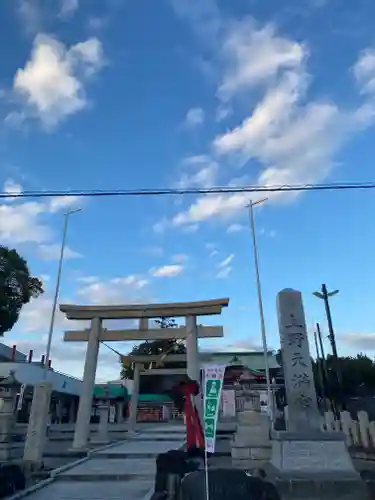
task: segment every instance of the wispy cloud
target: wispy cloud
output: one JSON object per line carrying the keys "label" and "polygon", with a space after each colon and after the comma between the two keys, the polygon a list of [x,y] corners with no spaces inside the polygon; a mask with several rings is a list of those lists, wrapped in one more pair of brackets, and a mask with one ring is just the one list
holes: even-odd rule
{"label": "wispy cloud", "polygon": [[179,170],[183,170],[175,186],[182,189],[190,187],[199,187],[208,188],[214,186],[219,168],[219,164],[207,155],[199,155],[186,158],[183,160]]}
{"label": "wispy cloud", "polygon": [[218,267],[220,268],[225,267],[231,263],[234,258],[234,254],[233,253],[229,255],[229,256],[219,263]]}
{"label": "wispy cloud", "polygon": [[[60,257],[61,249],[61,245],[57,244],[43,244],[39,246],[38,251],[40,258],[44,260],[58,260]],[[81,258],[82,256],[81,254],[71,249],[70,247],[66,246],[64,250],[64,259],[72,259]]]}
{"label": "wispy cloud", "polygon": [[219,269],[216,275],[216,278],[220,279],[224,279],[228,277],[232,270],[232,268],[231,266],[227,266]]}
{"label": "wispy cloud", "polygon": [[59,17],[63,19],[67,19],[73,16],[76,11],[78,10],[79,6],[79,0],[61,0],[61,4],[60,8]]}
{"label": "wispy cloud", "polygon": [[184,268],[182,265],[178,264],[171,264],[169,265],[165,265],[161,267],[154,269],[153,269],[149,272],[153,275],[152,276],[161,278],[166,277],[175,277],[182,273]]}
{"label": "wispy cloud", "polygon": [[229,233],[236,233],[241,232],[247,229],[245,225],[237,223],[233,223],[228,226],[227,231]]}
{"label": "wispy cloud", "polygon": [[[220,167],[216,175],[227,179],[230,186],[231,165],[240,166],[244,169],[248,184],[265,186],[316,183],[326,178],[334,164],[334,155],[348,137],[359,129],[360,118],[356,115],[360,110],[362,121],[367,118],[367,125],[375,119],[375,100],[372,91],[375,79],[374,66],[375,52],[369,49],[363,53],[354,70],[357,79],[366,95],[372,95],[360,109],[345,109],[326,99],[309,98],[309,89],[312,79],[307,70],[309,49],[306,45],[278,33],[274,24],[260,25],[251,17],[236,21],[225,19],[212,2],[205,2],[207,10],[191,7],[193,12],[188,13],[189,5],[184,3],[183,16],[189,16],[195,27],[203,28],[205,16],[215,20],[218,28],[214,31],[216,52],[213,57],[219,73],[217,92],[219,105],[229,101],[235,106],[235,95],[256,91],[260,97],[248,116],[230,129],[217,135],[211,143],[211,157]],[[199,197],[189,206],[172,217],[171,222],[172,226],[182,226],[220,217],[224,220],[237,216],[248,202],[248,196],[245,192],[225,195],[219,194]],[[288,200],[293,200],[298,194],[272,193],[269,198],[272,203]],[[254,170],[253,164],[261,167]],[[261,195],[255,195],[255,201]]]}
{"label": "wispy cloud", "polygon": [[196,107],[197,108],[193,108],[189,109],[186,115],[185,120],[185,124],[190,127],[194,127],[198,125],[201,125],[204,121],[205,116],[202,108]]}

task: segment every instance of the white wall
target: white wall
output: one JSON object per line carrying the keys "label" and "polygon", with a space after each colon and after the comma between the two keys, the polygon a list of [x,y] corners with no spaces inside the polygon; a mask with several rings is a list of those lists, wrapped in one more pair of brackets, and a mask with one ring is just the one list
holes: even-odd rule
{"label": "white wall", "polygon": [[[34,363],[0,362],[0,377],[8,377],[11,370],[13,369],[15,378],[20,382],[34,387],[39,382],[43,381],[44,369],[43,367]],[[51,383],[53,390],[62,393],[70,394],[79,396],[81,391],[82,381],[64,374],[49,369],[47,373],[47,381]]]}

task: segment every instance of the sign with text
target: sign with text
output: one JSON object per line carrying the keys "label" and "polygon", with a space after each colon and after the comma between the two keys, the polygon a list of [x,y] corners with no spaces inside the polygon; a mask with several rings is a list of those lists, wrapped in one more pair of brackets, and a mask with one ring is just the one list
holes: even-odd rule
{"label": "sign with text", "polygon": [[205,443],[206,453],[214,453],[215,448],[216,430],[222,387],[226,365],[205,365],[204,370],[204,427]]}

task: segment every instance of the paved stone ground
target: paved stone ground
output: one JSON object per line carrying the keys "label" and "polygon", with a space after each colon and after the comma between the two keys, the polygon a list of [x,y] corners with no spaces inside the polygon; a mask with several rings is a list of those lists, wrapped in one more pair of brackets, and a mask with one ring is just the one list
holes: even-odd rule
{"label": "paved stone ground", "polygon": [[185,430],[183,425],[162,424],[157,426],[150,426],[139,434],[119,444],[101,451],[93,453],[89,460],[73,468],[58,475],[53,483],[28,496],[29,500],[142,500],[154,486],[156,467],[155,459],[158,453],[182,446],[185,440]]}

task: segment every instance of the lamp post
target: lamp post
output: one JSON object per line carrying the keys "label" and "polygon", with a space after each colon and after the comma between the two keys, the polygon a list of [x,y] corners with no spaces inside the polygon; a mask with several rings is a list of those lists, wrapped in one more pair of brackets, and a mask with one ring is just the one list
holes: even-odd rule
{"label": "lamp post", "polygon": [[46,351],[45,362],[44,378],[46,378],[50,357],[51,345],[54,327],[56,308],[59,294],[61,277],[64,254],[69,218],[73,214],[81,211],[81,208],[76,208],[78,209],[71,210],[64,214],[64,222],[62,240],[58,269],[56,285],[53,303],[51,315],[50,325],[48,334],[48,338]]}
{"label": "lamp post", "polygon": [[249,214],[252,236],[253,249],[257,291],[258,299],[261,332],[264,355],[264,360],[266,375],[267,391],[269,404],[271,412],[271,420],[274,421],[273,394],[272,396],[271,382],[269,368],[268,355],[267,340],[264,316],[259,269],[258,253],[255,230],[253,207],[266,201],[267,198],[254,202],[250,201],[246,208],[249,208]]}

